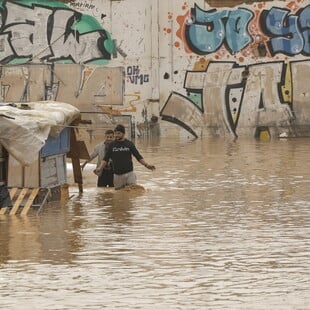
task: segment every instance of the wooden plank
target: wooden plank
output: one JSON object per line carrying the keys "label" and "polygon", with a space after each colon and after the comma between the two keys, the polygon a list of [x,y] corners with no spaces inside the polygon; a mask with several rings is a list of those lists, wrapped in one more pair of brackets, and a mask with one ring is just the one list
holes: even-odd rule
{"label": "wooden plank", "polygon": [[71,161],[72,161],[73,173],[75,183],[77,183],[79,188],[79,192],[82,193],[83,191],[83,181],[81,169],[80,162],[79,158],[72,158]]}
{"label": "wooden plank", "polygon": [[10,196],[11,200],[13,200],[16,193],[18,189],[19,188],[13,187],[15,188],[11,188],[9,192],[10,192]]}
{"label": "wooden plank", "polygon": [[75,157],[79,157],[80,159],[89,160],[90,158],[88,150],[86,145],[84,141],[79,140],[75,140],[77,141],[74,141],[74,144],[72,143],[70,151],[67,153],[67,157],[70,158]]}
{"label": "wooden plank", "polygon": [[0,209],[0,215],[4,215],[6,212],[8,208],[9,207],[4,207]]}
{"label": "wooden plank", "polygon": [[32,205],[34,200],[38,194],[39,192],[39,188],[34,188],[31,193],[22,211],[21,210],[21,215],[26,215],[28,213],[29,209]]}
{"label": "wooden plank", "polygon": [[83,191],[83,180],[81,168],[80,164],[80,160],[77,145],[76,143],[77,141],[76,133],[73,127],[72,129],[71,127],[70,144],[71,149],[70,147],[71,158],[73,170],[73,174],[75,183],[77,183],[79,188],[79,192],[82,193]]}
{"label": "wooden plank", "polygon": [[23,188],[20,193],[11,210],[9,214],[12,215],[16,214],[17,211],[24,198],[28,191],[28,189],[27,188]]}

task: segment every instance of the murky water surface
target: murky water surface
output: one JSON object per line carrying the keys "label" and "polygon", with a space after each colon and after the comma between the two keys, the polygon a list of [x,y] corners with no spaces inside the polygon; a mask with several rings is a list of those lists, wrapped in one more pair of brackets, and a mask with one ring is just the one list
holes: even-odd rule
{"label": "murky water surface", "polygon": [[264,142],[249,140],[230,141],[220,140],[177,140],[165,138],[160,141],[136,141],[137,146],[148,162],[155,164],[158,170],[152,172],[137,164],[135,169],[140,184],[145,187],[145,191],[120,191],[96,189],[96,176],[91,173],[94,166],[88,165],[85,172],[85,186],[83,195],[79,195],[76,187],[70,187],[70,200],[65,205],[51,204],[45,207],[40,215],[32,213],[26,217],[5,215],[0,218],[0,309],[219,309],[310,309],[310,139],[295,139]]}

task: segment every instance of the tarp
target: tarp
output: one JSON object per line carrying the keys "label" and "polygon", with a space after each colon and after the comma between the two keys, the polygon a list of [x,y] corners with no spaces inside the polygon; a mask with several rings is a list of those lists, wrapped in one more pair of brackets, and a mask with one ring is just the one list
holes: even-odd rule
{"label": "tarp", "polygon": [[40,101],[38,102],[16,103],[12,104],[0,103],[0,142],[9,153],[14,157],[23,165],[29,165],[37,159],[37,154],[44,145],[49,135],[56,136],[67,126],[74,120],[80,116],[80,111],[75,107],[67,103],[52,101]]}

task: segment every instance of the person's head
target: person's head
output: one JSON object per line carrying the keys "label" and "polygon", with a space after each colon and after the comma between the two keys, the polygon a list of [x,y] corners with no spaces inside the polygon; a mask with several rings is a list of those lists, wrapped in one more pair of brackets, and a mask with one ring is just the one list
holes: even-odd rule
{"label": "person's head", "polygon": [[122,140],[124,138],[125,134],[125,127],[123,125],[119,124],[115,127],[114,131],[115,139],[118,140]]}
{"label": "person's head", "polygon": [[106,142],[110,142],[114,140],[114,131],[110,129],[111,130],[106,130],[105,135],[105,140]]}

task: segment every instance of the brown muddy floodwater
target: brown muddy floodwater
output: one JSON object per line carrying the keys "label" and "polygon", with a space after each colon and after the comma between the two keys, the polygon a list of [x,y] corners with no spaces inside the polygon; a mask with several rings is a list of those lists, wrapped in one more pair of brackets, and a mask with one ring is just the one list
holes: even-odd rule
{"label": "brown muddy floodwater", "polygon": [[145,191],[118,191],[96,188],[96,176],[92,174],[93,164],[86,166],[84,194],[79,195],[76,187],[70,187],[70,200],[64,205],[48,204],[39,215],[31,212],[26,217],[5,215],[0,218],[0,309],[186,309],[242,309],[309,310],[310,304],[310,140],[301,138],[263,142],[252,140],[240,140],[236,141],[200,139],[193,141],[182,139],[163,138],[159,141],[136,140],[136,144],[148,162],[156,165],[157,170],[152,172],[137,164],[135,169],[139,183],[145,187]]}

